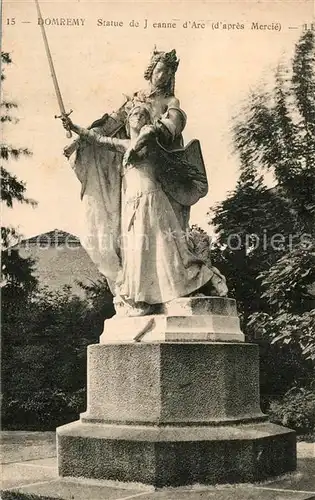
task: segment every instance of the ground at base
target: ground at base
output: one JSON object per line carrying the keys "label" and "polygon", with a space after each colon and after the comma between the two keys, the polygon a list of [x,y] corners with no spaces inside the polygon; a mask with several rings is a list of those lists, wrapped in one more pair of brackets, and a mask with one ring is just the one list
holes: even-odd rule
{"label": "ground at base", "polygon": [[3,431],[1,435],[2,477],[2,500],[34,500],[38,499],[47,500],[144,500],[291,500],[315,500],[315,443],[298,442],[298,468],[296,472],[275,480],[270,480],[264,483],[247,485],[231,485],[208,486],[196,485],[190,488],[167,488],[155,491],[150,487],[138,485],[125,485],[95,481],[69,480],[61,480],[57,478],[55,437],[55,433],[45,432]]}

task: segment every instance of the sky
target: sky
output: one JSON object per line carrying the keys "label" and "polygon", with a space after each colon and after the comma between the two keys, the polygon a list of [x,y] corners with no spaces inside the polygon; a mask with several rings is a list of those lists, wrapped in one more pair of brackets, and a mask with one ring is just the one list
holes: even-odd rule
{"label": "sky", "polygon": [[[235,187],[238,175],[238,158],[233,152],[231,131],[232,116],[238,113],[250,90],[265,82],[271,83],[273,72],[280,60],[289,61],[304,24],[314,21],[314,0],[253,1],[193,1],[171,2],[167,0],[140,2],[134,0],[110,2],[102,1],[50,1],[40,0],[41,9],[60,87],[66,109],[73,109],[72,120],[84,127],[101,116],[118,108],[124,101],[124,96],[146,86],[143,73],[154,46],[161,50],[176,49],[181,62],[176,75],[176,94],[188,118],[184,135],[185,143],[195,137],[200,139],[209,181],[209,194],[192,209],[191,222],[207,228],[207,210],[222,199]],[[3,207],[2,218],[4,224],[13,224],[26,238],[56,228],[75,234],[82,232],[82,212],[79,183],[62,153],[64,146],[69,143],[60,121],[53,118],[59,112],[33,0],[4,0],[2,50],[10,52],[13,62],[6,70],[3,98],[14,100],[18,105],[19,124],[6,126],[2,131],[2,140],[10,144],[28,147],[33,155],[8,164],[7,168],[27,183],[27,195],[38,202],[37,208],[16,204],[12,210]],[[153,23],[176,23],[176,28],[153,27]],[[103,26],[106,21],[121,21],[123,26]],[[252,29],[252,23],[268,26],[272,29]],[[194,21],[204,27],[192,28]],[[79,25],[71,25],[77,18]]]}

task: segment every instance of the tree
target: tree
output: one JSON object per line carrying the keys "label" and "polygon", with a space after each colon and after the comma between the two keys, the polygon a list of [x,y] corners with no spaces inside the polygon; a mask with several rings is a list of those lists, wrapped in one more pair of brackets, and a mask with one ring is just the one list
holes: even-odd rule
{"label": "tree", "polygon": [[103,325],[100,319],[100,313],[89,305],[88,301],[72,294],[69,286],[53,292],[43,288],[32,292],[31,297],[23,301],[16,308],[16,302],[9,302],[4,312],[5,316],[2,327],[2,341],[3,345],[1,373],[2,377],[2,411],[3,425],[7,428],[47,429],[52,430],[57,426],[77,418],[79,412],[85,410],[86,356],[87,346],[98,341]]}
{"label": "tree", "polygon": [[[2,269],[1,284],[3,288],[3,299],[5,303],[5,297],[12,298],[16,294],[31,289],[36,285],[37,281],[33,274],[34,266],[34,262],[30,259],[20,257],[18,250],[11,247],[19,241],[19,236],[16,230],[12,227],[5,227],[1,226]],[[12,209],[15,202],[30,204],[35,207],[37,202],[26,197],[26,185],[2,165],[1,167],[2,202],[8,207]],[[22,147],[18,147],[2,142],[0,145],[0,154],[2,161],[9,162],[13,160],[17,160],[22,156],[30,156],[31,152],[26,148]],[[17,109],[17,104],[7,100],[2,96],[1,103],[1,122],[4,124],[14,124],[18,123],[18,119],[12,115],[12,110]],[[7,65],[12,62],[10,56],[7,52],[1,52],[1,60],[3,65]],[[3,69],[1,75],[1,81],[5,80],[5,74]]]}
{"label": "tree", "polygon": [[[215,206],[209,214],[217,236],[212,251],[213,258],[227,278],[230,293],[237,301],[243,321],[243,327],[246,333],[247,320],[253,312],[269,309],[266,301],[262,296],[261,282],[257,279],[262,271],[269,268],[278,258],[284,254],[289,241],[292,228],[298,225],[297,219],[289,201],[283,197],[276,191],[269,189],[264,185],[262,176],[251,170],[241,173],[235,190],[228,195],[227,199]],[[276,235],[283,235],[282,242],[276,245]]]}
{"label": "tree", "polygon": [[[243,326],[248,339],[262,338],[261,378],[264,392],[270,392],[270,380],[274,380],[272,391],[283,394],[290,386],[311,384],[313,370],[311,361],[315,359],[315,319],[314,306],[315,260],[314,242],[315,234],[315,33],[304,32],[296,45],[291,65],[281,62],[275,70],[273,88],[265,86],[256,89],[250,93],[239,114],[232,119],[232,131],[235,149],[240,159],[240,178],[234,191],[210,212],[217,236],[217,245],[215,251],[221,260],[221,268],[226,274],[232,295],[237,299],[244,319]],[[274,188],[266,186],[265,172],[271,173],[274,180]]]}
{"label": "tree", "polygon": [[266,90],[254,92],[239,117],[235,119],[233,129],[235,145],[240,156],[242,172],[250,170],[257,172],[267,170],[273,172],[280,193],[288,198],[299,219],[302,228],[307,232],[314,235],[315,227],[315,139],[315,41],[313,32],[305,32],[297,43],[291,69],[283,63],[279,64],[275,76],[275,87],[270,93]]}
{"label": "tree", "polygon": [[79,285],[85,292],[87,300],[90,305],[98,315],[100,323],[103,324],[105,319],[112,317],[115,313],[113,302],[113,297],[108,285],[108,283],[105,277],[103,277],[96,281],[92,281],[88,284],[80,281],[78,283]]}

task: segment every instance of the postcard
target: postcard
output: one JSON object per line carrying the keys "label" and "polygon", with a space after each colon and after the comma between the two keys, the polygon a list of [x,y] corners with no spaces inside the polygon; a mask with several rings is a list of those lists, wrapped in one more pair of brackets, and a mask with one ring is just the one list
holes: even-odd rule
{"label": "postcard", "polygon": [[[32,444],[18,461],[51,458],[48,480],[55,480],[55,431],[57,427],[59,476],[137,483],[160,487],[256,481],[295,470],[295,442],[291,431],[272,428],[287,422],[277,414],[276,396],[290,394],[294,380],[310,376],[308,360],[313,344],[289,335],[286,325],[311,324],[314,307],[314,283],[311,265],[300,272],[303,310],[296,310],[286,269],[298,269],[298,245],[303,245],[303,265],[310,261],[314,219],[312,191],[298,177],[309,161],[314,131],[311,112],[314,84],[315,9],[313,0],[118,1],[94,0],[4,0],[2,7],[2,116],[3,202],[2,217],[4,334],[3,423],[9,450],[13,432],[23,431]],[[256,474],[245,473],[231,443],[238,439],[237,424],[250,440],[249,426],[260,440],[262,425],[275,447],[271,451],[263,440],[249,461],[263,464]],[[271,344],[296,346],[294,367],[289,353],[278,356],[277,346],[263,352],[259,376],[258,346],[263,333]],[[215,464],[208,475],[206,464],[212,452],[225,457],[225,473]],[[23,479],[8,475],[7,487],[24,487]],[[214,426],[226,445],[214,449]],[[154,452],[139,441],[140,428],[144,442],[155,442]],[[84,463],[80,438],[91,457]],[[99,466],[97,452],[111,456]],[[286,424],[301,433],[300,424],[292,420]],[[187,450],[182,428],[191,436]],[[163,436],[161,449],[156,431]],[[199,439],[209,443],[203,449]],[[286,267],[279,258],[289,259]]]}

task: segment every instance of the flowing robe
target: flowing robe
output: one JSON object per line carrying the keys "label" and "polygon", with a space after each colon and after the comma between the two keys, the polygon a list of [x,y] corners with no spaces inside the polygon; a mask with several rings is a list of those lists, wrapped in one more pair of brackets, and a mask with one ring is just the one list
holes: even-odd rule
{"label": "flowing robe", "polygon": [[125,170],[123,180],[124,187],[122,191],[123,205],[122,219],[123,253],[123,267],[121,275],[120,296],[126,300],[135,303],[157,304],[167,302],[176,298],[182,297],[199,289],[213,277],[213,271],[199,258],[190,249],[186,233],[182,228],[181,224],[159,179],[159,164],[155,162],[156,158],[149,158],[136,162]]}
{"label": "flowing robe", "polygon": [[[81,184],[81,199],[83,204],[84,218],[84,231],[79,235],[81,244],[100,271],[107,279],[111,291],[115,295],[115,283],[121,267],[120,237],[121,227],[121,170],[122,154],[108,150],[95,144],[91,144],[80,139],[72,166]],[[97,127],[96,130],[107,135],[106,127]],[[116,135],[123,136],[125,131],[121,130]]]}

